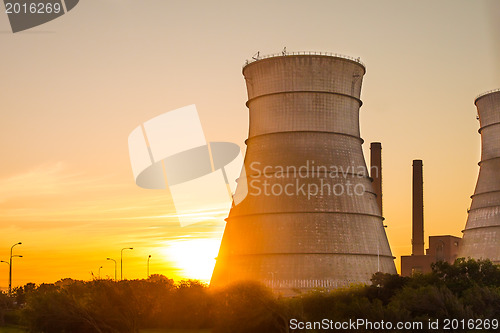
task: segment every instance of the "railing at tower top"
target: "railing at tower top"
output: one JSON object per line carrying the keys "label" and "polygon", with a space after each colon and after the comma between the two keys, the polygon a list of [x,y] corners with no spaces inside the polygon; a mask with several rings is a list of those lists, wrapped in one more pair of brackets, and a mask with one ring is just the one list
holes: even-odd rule
{"label": "railing at tower top", "polygon": [[366,68],[365,64],[361,61],[359,57],[357,58],[352,57],[336,53],[326,52],[307,51],[291,52],[283,51],[283,52],[271,54],[264,55],[260,55],[259,52],[250,59],[246,60],[242,67],[244,67],[254,62],[265,59],[269,58],[278,57],[290,56],[299,55],[314,55],[327,56],[346,59],[356,62]]}
{"label": "railing at tower top", "polygon": [[480,98],[489,94],[497,92],[500,92],[500,88],[496,89],[494,89],[480,94],[476,96],[475,101]]}

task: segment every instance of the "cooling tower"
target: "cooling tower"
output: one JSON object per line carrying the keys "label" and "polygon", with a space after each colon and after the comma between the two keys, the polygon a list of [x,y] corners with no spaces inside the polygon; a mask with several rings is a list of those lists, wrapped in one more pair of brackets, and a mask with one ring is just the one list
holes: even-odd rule
{"label": "cooling tower", "polygon": [[246,178],[239,178],[235,199],[240,188],[245,188],[246,197],[240,202],[236,202],[230,211],[211,283],[215,287],[242,280],[257,280],[284,294],[316,288],[334,288],[355,283],[369,283],[372,275],[378,271],[396,274],[395,266],[363,154],[359,126],[360,91],[365,68],[359,60],[337,55],[307,53],[270,56],[246,64],[243,69],[247,87],[250,125],[245,160]]}
{"label": "cooling tower", "polygon": [[459,257],[469,257],[477,259],[489,259],[500,265],[500,89],[477,96],[475,103],[479,114],[480,127],[479,131],[482,143],[481,159],[479,163],[480,169],[475,191],[470,208],[465,230],[463,232],[463,240],[460,247]]}

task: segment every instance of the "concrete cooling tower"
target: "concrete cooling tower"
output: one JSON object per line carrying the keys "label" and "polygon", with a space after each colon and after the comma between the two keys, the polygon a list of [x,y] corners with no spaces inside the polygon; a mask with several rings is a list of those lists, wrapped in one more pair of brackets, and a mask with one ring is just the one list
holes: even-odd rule
{"label": "concrete cooling tower", "polygon": [[[286,294],[317,288],[331,289],[355,283],[370,283],[370,279],[377,271],[396,274],[396,270],[383,224],[383,220],[367,169],[363,154],[359,126],[360,93],[365,67],[358,59],[323,53],[302,53],[298,54],[283,54],[254,59],[243,67],[247,88],[250,125],[245,160],[246,177],[240,177],[233,207],[230,211],[211,283],[215,287],[242,280],[257,280],[277,291]],[[236,200],[242,187],[246,195],[242,201]]]}
{"label": "concrete cooling tower", "polygon": [[459,257],[482,259],[489,259],[500,265],[500,89],[477,96],[475,103],[479,114],[480,127],[479,131],[482,143],[481,161],[479,162],[480,170],[474,195],[473,195],[462,243],[460,247]]}

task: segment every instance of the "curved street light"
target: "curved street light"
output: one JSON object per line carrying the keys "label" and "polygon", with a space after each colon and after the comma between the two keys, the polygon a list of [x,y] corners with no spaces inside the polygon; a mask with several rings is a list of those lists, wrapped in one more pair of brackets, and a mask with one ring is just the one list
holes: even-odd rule
{"label": "curved street light", "polygon": [[123,250],[133,250],[133,248],[131,247],[129,248],[125,248],[121,249],[121,256],[120,267],[121,273],[120,280],[123,280]]}
{"label": "curved street light", "polygon": [[18,245],[21,245],[22,243],[23,242],[19,242],[13,245],[12,246],[10,252],[9,270],[9,294],[11,294],[12,290],[12,258],[15,257],[23,257],[21,256],[13,256],[13,248]]}
{"label": "curved street light", "polygon": [[149,271],[149,267],[151,255],[148,256],[147,265],[147,278],[149,279],[150,276]]}
{"label": "curved street light", "polygon": [[117,264],[116,260],[113,259],[108,257],[107,260],[110,260],[114,262],[115,270],[114,280],[116,281],[117,277]]}

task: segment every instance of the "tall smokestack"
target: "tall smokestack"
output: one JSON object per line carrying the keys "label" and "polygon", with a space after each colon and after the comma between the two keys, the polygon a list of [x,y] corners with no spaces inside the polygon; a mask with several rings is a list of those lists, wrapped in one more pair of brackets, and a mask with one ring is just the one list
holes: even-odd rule
{"label": "tall smokestack", "polygon": [[423,213],[424,209],[423,200],[423,164],[422,160],[413,160],[413,206],[412,213],[413,211],[412,240],[412,255],[424,255],[424,217]]}
{"label": "tall smokestack", "polygon": [[370,147],[371,151],[370,161],[371,165],[370,172],[370,176],[373,180],[373,187],[377,197],[376,199],[378,204],[381,216],[383,216],[382,191],[382,147],[380,142],[372,142]]}

